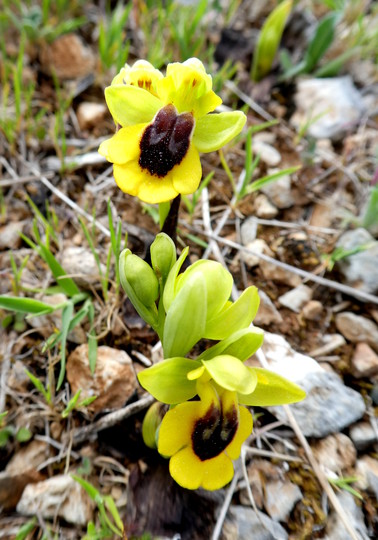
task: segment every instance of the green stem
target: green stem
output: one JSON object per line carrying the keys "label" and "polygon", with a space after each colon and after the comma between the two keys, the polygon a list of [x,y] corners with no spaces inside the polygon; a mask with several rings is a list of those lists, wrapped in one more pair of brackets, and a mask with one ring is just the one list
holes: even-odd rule
{"label": "green stem", "polygon": [[165,222],[170,210],[170,203],[169,201],[167,202],[159,203],[159,216],[160,228],[162,231]]}

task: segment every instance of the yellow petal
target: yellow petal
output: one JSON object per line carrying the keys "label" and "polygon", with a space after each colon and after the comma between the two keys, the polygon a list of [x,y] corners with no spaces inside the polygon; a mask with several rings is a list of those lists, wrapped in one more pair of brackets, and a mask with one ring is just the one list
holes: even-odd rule
{"label": "yellow petal", "polygon": [[140,153],[140,146],[139,146],[141,137],[145,128],[149,124],[137,124],[135,125],[120,129],[112,138],[105,141],[101,145],[99,149],[99,153],[105,156],[108,161],[118,164],[124,164],[132,160],[138,160]]}
{"label": "yellow petal", "polygon": [[201,486],[207,490],[213,490],[220,489],[231,481],[234,471],[233,465],[231,459],[223,453],[221,453],[216,457],[203,462],[203,477]]}
{"label": "yellow petal", "polygon": [[114,164],[113,173],[116,182],[118,186],[122,191],[131,195],[136,196],[138,192],[140,184],[144,181],[145,175],[143,171],[140,167],[137,161],[130,161],[125,164],[121,165]]}
{"label": "yellow petal", "polygon": [[240,455],[241,447],[243,443],[249,436],[252,432],[253,422],[251,413],[244,407],[239,406],[239,426],[237,431],[233,439],[226,449],[226,453],[231,459],[236,460]]}
{"label": "yellow petal", "polygon": [[178,193],[187,194],[195,193],[201,180],[202,172],[201,164],[198,152],[194,145],[190,144],[189,148],[187,153],[179,165],[174,166],[171,173],[173,178],[173,184],[174,188]]}
{"label": "yellow petal", "polygon": [[178,484],[187,489],[197,489],[201,486],[206,462],[202,462],[192,451],[191,447],[186,447],[174,455],[170,460],[169,469],[171,475]]}
{"label": "yellow petal", "polygon": [[143,201],[151,204],[165,202],[173,199],[178,195],[178,191],[174,188],[172,178],[172,171],[162,178],[152,175],[143,168],[144,174],[143,172],[144,177],[142,182],[140,184],[137,196]]}
{"label": "yellow petal", "polygon": [[171,456],[176,453],[185,446],[190,445],[191,439],[191,434],[194,423],[198,420],[199,402],[186,402],[175,407],[167,412],[162,421],[159,432],[158,449],[159,453],[165,456]]}

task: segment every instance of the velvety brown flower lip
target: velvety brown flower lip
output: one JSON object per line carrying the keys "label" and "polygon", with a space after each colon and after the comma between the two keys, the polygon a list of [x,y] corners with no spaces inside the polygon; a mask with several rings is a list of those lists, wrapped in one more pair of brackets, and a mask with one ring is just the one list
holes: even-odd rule
{"label": "velvety brown flower lip", "polygon": [[206,414],[195,423],[192,435],[192,441],[193,451],[201,461],[211,459],[219,455],[231,442],[238,428],[238,417],[235,405],[225,413],[221,404],[218,408],[213,402]]}
{"label": "velvety brown flower lip", "polygon": [[180,164],[189,149],[190,142],[190,138],[194,125],[194,120],[192,114],[188,113],[177,114],[176,108],[172,105],[167,105],[160,110],[153,121],[145,130],[141,138],[140,145],[141,154],[139,160],[139,165],[151,174],[162,178],[166,176],[171,169],[176,165]]}

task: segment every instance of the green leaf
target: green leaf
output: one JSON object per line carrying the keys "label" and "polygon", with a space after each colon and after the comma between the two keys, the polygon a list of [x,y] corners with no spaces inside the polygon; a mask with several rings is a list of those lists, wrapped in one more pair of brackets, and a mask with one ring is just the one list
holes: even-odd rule
{"label": "green leaf", "polygon": [[49,386],[48,386],[46,390],[42,382],[35,376],[25,368],[25,372],[37,390],[43,395],[46,400],[46,401],[49,405],[51,402],[51,394]]}
{"label": "green leaf", "polygon": [[62,412],[61,414],[62,418],[66,418],[75,407],[77,403],[80,396],[82,390],[80,388],[76,393],[69,401],[66,407]]}
{"label": "green leaf", "polygon": [[189,372],[201,366],[201,363],[195,360],[179,357],[171,358],[158,363],[138,373],[138,380],[143,387],[159,401],[172,405],[186,401],[192,398],[196,395],[196,381],[188,380],[187,375]]}
{"label": "green leaf", "polygon": [[311,72],[326,52],[331,45],[334,39],[335,27],[339,17],[338,13],[333,12],[326,15],[319,23],[314,36],[311,41],[305,54],[304,60],[307,73]]}
{"label": "green leaf", "polygon": [[70,323],[73,315],[73,305],[70,301],[65,307],[62,312],[62,321],[61,340],[60,338],[61,344],[60,371],[57,386],[58,391],[63,382],[65,374],[66,356],[66,345],[67,337],[69,330]]}
{"label": "green leaf", "polygon": [[240,111],[234,111],[232,112],[227,112],[210,114],[203,116],[197,120],[195,130],[193,136],[193,142],[198,151],[205,153],[214,151],[219,149],[232,140],[237,135],[241,132],[246,122],[246,117],[244,113]]}
{"label": "green leaf", "polygon": [[228,390],[244,394],[250,394],[255,389],[257,382],[257,377],[255,373],[245,366],[243,362],[237,358],[227,355],[221,355],[208,360],[203,360],[203,364],[216,383]]}
{"label": "green leaf", "polygon": [[246,189],[246,193],[251,193],[257,191],[266,185],[281,178],[282,176],[289,175],[299,170],[302,167],[300,166],[296,166],[281,170],[277,172],[263,177],[251,183]]}
{"label": "green leaf", "polygon": [[169,309],[165,321],[163,338],[162,342],[165,357],[184,356],[204,335],[207,313],[207,291],[205,278],[202,273],[196,273],[186,282],[184,287],[179,291]]}
{"label": "green leaf", "polygon": [[79,476],[71,474],[72,478],[81,485],[81,487],[85,490],[92,500],[96,501],[100,498],[102,502],[102,497],[99,491],[91,484]]}
{"label": "green leaf", "polygon": [[245,328],[234,333],[229,337],[221,341],[203,352],[196,360],[208,360],[220,355],[228,355],[233,356],[244,362],[246,360],[252,356],[263,343],[264,333],[260,328],[254,327],[250,328]]}
{"label": "green leaf", "polygon": [[256,314],[259,306],[259,299],[257,287],[252,286],[244,290],[240,297],[234,303],[230,303],[214,317],[207,321],[205,332],[203,337],[210,339],[218,340],[225,339],[237,331],[250,325]]}
{"label": "green leaf", "polygon": [[45,261],[48,265],[53,275],[58,283],[62,288],[67,296],[71,297],[80,293],[79,289],[72,278],[70,278],[54,256],[43,244],[39,244],[38,251],[40,255]]}
{"label": "green leaf", "polygon": [[123,127],[138,124],[151,122],[156,113],[163,107],[163,103],[156,97],[145,89],[129,85],[113,85],[105,88],[105,97],[109,110],[115,121]]}
{"label": "green leaf", "polygon": [[56,306],[52,306],[46,303],[30,298],[13,297],[4,295],[0,296],[0,308],[11,310],[22,313],[41,314],[42,312],[47,313],[53,312],[56,308]]}
{"label": "green leaf", "polygon": [[307,394],[298,385],[271,371],[261,368],[247,368],[256,374],[257,378],[257,384],[255,390],[247,395],[245,394],[239,394],[239,400],[240,404],[255,406],[272,406],[293,403],[303,400]]}
{"label": "green leaf", "polygon": [[16,440],[19,442],[26,442],[30,440],[32,436],[32,432],[27,428],[25,427],[21,427],[17,432],[16,436]]}
{"label": "green leaf", "polygon": [[280,43],[284,28],[292,7],[293,0],[284,0],[273,10],[266,20],[261,30],[253,57],[252,74],[253,81],[257,82],[265,76],[270,70]]}

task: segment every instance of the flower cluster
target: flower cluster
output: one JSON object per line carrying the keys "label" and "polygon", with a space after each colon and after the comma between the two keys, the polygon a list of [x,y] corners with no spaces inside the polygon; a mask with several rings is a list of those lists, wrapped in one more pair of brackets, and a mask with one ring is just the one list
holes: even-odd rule
{"label": "flower cluster", "polygon": [[212,79],[198,59],[192,58],[183,63],[173,63],[168,65],[165,76],[147,61],[139,60],[131,67],[126,65],[105,90],[106,102],[115,122],[120,128],[114,136],[101,144],[99,151],[109,161],[114,164],[114,178],[122,191],[135,196],[148,203],[159,203],[168,201],[180,194],[191,194],[198,188],[202,173],[199,152],[210,152],[220,148],[241,132],[246,120],[244,113],[237,111],[210,114],[223,102],[212,90]]}
{"label": "flower cluster", "polygon": [[[162,342],[165,359],[138,374],[140,384],[159,401],[171,407],[162,419],[148,413],[143,432],[146,443],[153,447],[156,441],[159,453],[170,458],[170,473],[177,483],[188,489],[204,488],[210,490],[221,488],[233,477],[233,461],[239,457],[242,444],[252,432],[252,416],[246,406],[258,405],[263,406],[295,402],[303,399],[304,393],[299,387],[274,373],[261,368],[246,367],[245,361],[253,355],[263,342],[263,331],[250,325],[260,304],[256,287],[248,287],[235,303],[229,300],[234,280],[231,275],[219,262],[199,260],[180,273],[188,251],[186,247],[177,261],[174,243],[166,234],[160,232],[151,246],[151,266],[126,248],[120,256],[120,273],[122,285],[139,314],[156,330]],[[194,346],[203,338],[217,342],[195,358],[191,357]]]}

